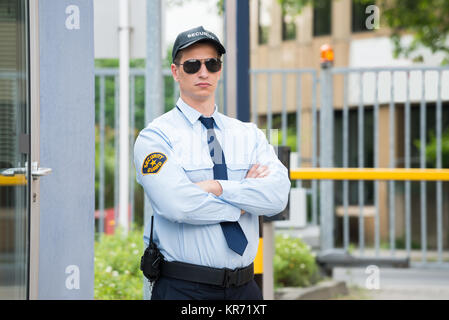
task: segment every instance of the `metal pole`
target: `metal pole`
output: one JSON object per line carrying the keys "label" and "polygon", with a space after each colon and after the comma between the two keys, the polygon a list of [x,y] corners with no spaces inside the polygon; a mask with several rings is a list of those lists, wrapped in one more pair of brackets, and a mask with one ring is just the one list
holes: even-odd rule
{"label": "metal pole", "polygon": [[[421,82],[422,90],[421,94],[420,115],[420,168],[426,168],[426,122],[427,114],[426,109],[425,92],[425,72],[421,70]],[[420,201],[421,205],[420,209],[421,213],[421,223],[422,229],[427,219],[427,209],[426,193],[427,195],[426,181],[420,181]],[[407,251],[407,255],[410,256],[411,238],[410,232],[407,232],[406,235]],[[424,232],[421,231],[421,237],[424,237]],[[410,229],[410,223],[408,220],[407,225]],[[421,240],[421,244],[426,241]]]}
{"label": "metal pole", "polygon": [[[315,168],[317,167],[317,87],[318,81],[317,75],[313,72],[312,103],[312,167]],[[312,180],[312,225],[318,225],[317,202],[318,204],[317,180]]]}
{"label": "metal pole", "polygon": [[[390,168],[396,168],[395,141],[396,134],[395,132],[396,128],[395,123],[395,99],[394,92],[395,94],[394,81],[394,72],[390,70],[390,93],[389,116],[389,156]],[[395,249],[395,236],[394,238],[395,227],[395,181],[389,181],[389,227],[390,247],[392,256],[394,255]]]}
{"label": "metal pole", "polygon": [[99,125],[100,147],[100,158],[99,187],[99,214],[100,212],[99,221],[99,233],[100,239],[105,231],[104,226],[104,218],[105,196],[105,159],[105,97],[105,77],[100,75],[100,121]]}
{"label": "metal pole", "polygon": [[[436,135],[437,139],[436,160],[436,168],[441,170],[442,166],[442,124],[443,120],[442,113],[442,73],[441,69],[438,73],[437,97],[436,114]],[[438,263],[442,264],[443,260],[442,256],[443,252],[443,214],[442,210],[443,206],[442,183],[441,181],[437,181],[436,185],[437,189],[436,201],[437,203],[437,239]],[[423,246],[424,253],[426,253],[427,247]]]}
{"label": "metal pole", "polygon": [[147,8],[146,12],[147,16],[146,37],[146,46],[147,50],[145,74],[145,125],[147,125],[154,119],[162,114],[164,110],[163,105],[163,99],[162,94],[163,90],[162,61],[161,49],[162,45],[161,30],[162,32],[162,4],[161,0],[147,0]]}
{"label": "metal pole", "polygon": [[263,263],[262,286],[262,290],[264,299],[269,300],[274,300],[274,279],[273,258],[275,253],[274,226],[274,222],[264,222],[263,225],[263,251]]}
{"label": "metal pole", "polygon": [[[161,45],[162,43],[161,35],[162,27],[162,0],[147,0],[146,5],[146,56],[145,79],[145,126],[149,124],[152,120],[163,113],[163,96],[162,98],[163,86]],[[146,196],[144,199],[144,224],[147,225],[151,219],[153,211],[149,201]],[[144,299],[147,300],[150,298],[150,291],[147,280],[143,277],[144,285]]]}
{"label": "metal pole", "polygon": [[270,73],[268,74],[267,75],[267,87],[268,85],[267,92],[267,119],[267,126],[266,124],[268,142],[271,143],[272,139],[271,133],[272,129],[272,74]]}
{"label": "metal pole", "polygon": [[[298,72],[296,80],[297,84],[297,101],[296,122],[296,133],[297,137],[296,150],[298,159],[297,163],[293,164],[294,167],[299,167],[299,169],[302,165],[302,163],[301,156],[302,158],[301,147],[301,135],[302,123],[301,125],[302,117],[302,105],[301,84],[301,74],[299,73]],[[302,181],[298,181],[297,186],[298,188],[302,188]]]}
{"label": "metal pole", "polygon": [[[223,107],[222,105],[223,114],[228,115],[227,108],[227,67],[226,67],[222,70],[223,92]],[[223,41],[226,49],[228,47],[227,45],[228,41],[227,36],[227,0],[223,0]],[[227,62],[227,55],[224,55],[223,60],[226,66]]]}
{"label": "metal pole", "polygon": [[129,24],[129,5],[128,0],[120,0],[119,5],[119,34],[120,56],[120,113],[119,120],[120,124],[119,141],[120,146],[119,177],[119,216],[118,223],[123,229],[123,231],[126,235],[128,231],[128,217],[129,195],[129,33],[130,29]]}
{"label": "metal pole", "polygon": [[[359,74],[359,94],[358,117],[358,167],[363,169],[364,165],[364,114],[363,91],[363,74],[361,71]],[[359,179],[358,184],[358,192],[359,214],[359,246],[360,254],[363,255],[364,251],[364,215],[363,211],[364,207],[364,181]]]}
{"label": "metal pole", "polygon": [[253,74],[251,86],[252,95],[251,104],[252,108],[251,115],[252,122],[257,125],[258,125],[258,94],[257,96],[258,91],[257,78],[257,74]]}
{"label": "metal pole", "polygon": [[[411,139],[410,135],[411,131],[410,125],[411,115],[410,90],[410,72],[406,71],[406,99],[404,117],[405,117],[404,122],[405,122],[404,129],[405,146],[404,150],[405,160],[405,168],[411,168],[411,149],[410,147],[411,143]],[[410,181],[405,181],[405,204],[406,234],[406,239],[410,239],[411,235],[411,216],[411,185]]]}
{"label": "metal pole", "polygon": [[119,138],[120,125],[119,118],[119,90],[120,86],[119,81],[119,76],[115,75],[114,78],[114,159],[115,163],[114,172],[114,233],[117,226],[117,222],[119,218],[119,176],[117,168],[119,168],[120,159],[119,156],[120,149]]}
{"label": "metal pole", "polygon": [[[145,74],[145,126],[149,124],[155,118],[163,113],[163,109],[162,86],[163,82],[162,69],[161,44],[161,31],[162,27],[161,23],[162,7],[160,0],[148,0],[146,11],[147,16],[146,37],[146,42],[147,52]],[[146,225],[152,216],[152,208],[147,198],[145,196],[144,217],[144,221]]]}
{"label": "metal pole", "polygon": [[[130,84],[131,88],[130,111],[130,129],[129,142],[129,146],[132,151],[134,143],[134,137],[135,127],[135,80],[136,76],[134,74],[130,80],[131,80]],[[131,223],[130,230],[132,230],[134,222],[134,206],[135,208],[134,194],[135,174],[133,168],[133,163],[132,159],[129,163],[130,177],[129,181],[130,185],[129,195],[130,203],[130,221]]]}
{"label": "metal pole", "polygon": [[[321,68],[321,99],[320,122],[320,168],[333,168],[333,120],[332,85],[332,75],[329,68]],[[334,208],[333,193],[333,181],[320,181],[320,209],[321,231],[321,250],[333,249],[333,213]]]}
{"label": "metal pole", "polygon": [[[348,143],[349,136],[348,105],[348,80],[349,74],[345,72],[344,77],[344,95],[343,118],[343,167],[346,168],[348,167],[348,153],[349,148]],[[347,250],[349,249],[349,227],[348,204],[349,200],[348,189],[348,180],[343,180],[343,203],[344,207],[343,230],[343,237],[344,249]]]}
{"label": "metal pole", "polygon": [[281,119],[282,137],[282,141],[281,143],[284,147],[287,143],[287,121],[286,92],[286,73],[282,73],[282,108]]}
{"label": "metal pole", "polygon": [[238,5],[236,0],[225,0],[225,38],[226,42],[225,67],[223,71],[226,75],[224,79],[225,83],[225,103],[224,110],[225,114],[231,117],[237,118],[238,114],[238,97],[237,99],[238,92],[237,83],[238,79],[237,64],[237,33],[237,5]]}
{"label": "metal pole", "polygon": [[[375,74],[375,86],[374,93],[375,91],[374,104],[374,167],[377,168],[379,167],[379,104],[378,95],[379,97],[378,78],[379,74],[377,71]],[[374,181],[375,187],[374,195],[375,209],[375,219],[374,223],[375,227],[375,238],[374,242],[375,246],[376,257],[379,256],[380,238],[380,234],[379,230],[380,226],[379,205],[379,181]]]}
{"label": "metal pole", "polygon": [[237,86],[236,90],[237,94],[236,101],[237,99],[237,119],[246,122],[250,121],[250,97],[249,92],[250,76],[249,72],[250,64],[250,47],[249,49],[250,41],[249,18],[249,0],[241,0],[235,1],[236,7],[235,26],[236,24],[236,51],[237,57],[236,70]]}

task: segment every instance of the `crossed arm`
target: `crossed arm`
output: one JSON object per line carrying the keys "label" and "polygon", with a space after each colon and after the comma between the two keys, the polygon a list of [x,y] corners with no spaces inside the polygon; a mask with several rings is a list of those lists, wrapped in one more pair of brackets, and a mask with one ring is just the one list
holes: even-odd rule
{"label": "crossed arm", "polygon": [[[273,215],[283,210],[287,203],[290,182],[287,174],[287,170],[279,161],[273,150],[260,130],[257,147],[257,162],[264,165],[256,164],[248,171],[246,177],[240,181],[226,180],[209,180],[196,183],[191,182],[177,161],[167,137],[160,129],[149,126],[140,133],[134,147],[134,160],[136,168],[137,180],[143,187],[156,213],[174,222],[196,224],[211,224],[224,221],[237,221],[244,211],[257,215]],[[144,160],[152,153],[162,154],[166,158],[154,173],[148,172],[143,172]]]}
{"label": "crossed arm", "polygon": [[[216,180],[206,180],[194,183],[206,192],[211,193],[217,196],[221,195],[223,191],[221,184]],[[268,176],[269,172],[268,166],[261,165],[257,163],[252,166],[245,177],[246,178],[262,178]],[[243,214],[246,212],[241,208],[241,214]]]}

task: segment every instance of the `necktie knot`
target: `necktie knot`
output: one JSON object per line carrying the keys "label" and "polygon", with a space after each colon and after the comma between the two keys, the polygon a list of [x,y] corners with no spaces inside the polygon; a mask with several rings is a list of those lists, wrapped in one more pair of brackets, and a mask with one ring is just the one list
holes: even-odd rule
{"label": "necktie knot", "polygon": [[213,129],[214,120],[213,117],[205,118],[207,117],[200,116],[199,120],[200,120],[203,125],[208,129]]}

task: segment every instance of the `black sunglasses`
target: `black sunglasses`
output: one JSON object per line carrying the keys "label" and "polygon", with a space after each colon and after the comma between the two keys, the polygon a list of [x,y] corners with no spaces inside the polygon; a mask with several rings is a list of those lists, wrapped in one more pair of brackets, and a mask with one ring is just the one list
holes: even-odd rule
{"label": "black sunglasses", "polygon": [[216,58],[211,58],[207,59],[191,59],[186,61],[182,64],[178,64],[178,65],[182,65],[185,72],[189,74],[193,74],[199,71],[201,67],[202,61],[204,61],[204,63],[208,71],[214,73],[220,71],[222,64],[221,60],[220,60]]}

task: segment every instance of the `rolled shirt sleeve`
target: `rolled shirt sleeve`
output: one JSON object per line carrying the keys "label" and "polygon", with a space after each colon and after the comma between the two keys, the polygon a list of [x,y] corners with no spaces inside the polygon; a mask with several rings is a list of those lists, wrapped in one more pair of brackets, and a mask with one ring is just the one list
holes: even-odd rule
{"label": "rolled shirt sleeve", "polygon": [[256,131],[257,147],[256,145],[257,158],[256,162],[269,168],[269,175],[263,178],[245,178],[240,181],[222,180],[218,180],[222,187],[223,191],[219,198],[227,202],[252,214],[259,215],[272,216],[284,210],[288,202],[289,191],[291,186],[287,168],[281,162],[278,158],[274,150],[273,146],[269,144],[263,132],[254,125]]}
{"label": "rolled shirt sleeve", "polygon": [[[189,180],[183,169],[176,160],[168,138],[160,129],[151,124],[141,131],[134,145],[134,163],[136,170],[136,180],[141,184],[153,207],[155,213],[173,222],[201,225],[219,223],[225,221],[236,221],[240,218],[241,212],[239,208],[210,193],[206,192]],[[161,158],[154,162],[150,161],[152,152]]]}

